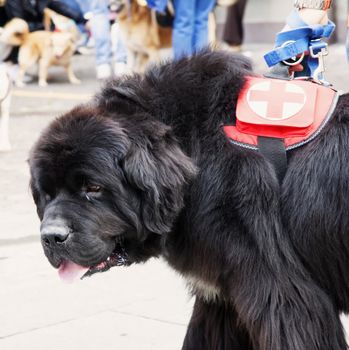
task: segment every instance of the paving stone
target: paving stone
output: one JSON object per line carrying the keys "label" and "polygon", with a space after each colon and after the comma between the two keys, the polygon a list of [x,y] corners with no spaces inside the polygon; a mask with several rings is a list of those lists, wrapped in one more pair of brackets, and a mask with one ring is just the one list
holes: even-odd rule
{"label": "paving stone", "polygon": [[70,320],[45,327],[39,329],[35,329],[30,332],[22,333],[0,340],[0,346],[2,350],[26,350],[30,349],[41,350],[47,350],[77,349],[92,350],[101,349],[105,350],[112,349],[135,350],[158,350],[162,349],[171,350],[180,350],[185,333],[185,326],[181,325],[168,323],[119,313],[110,311],[106,311],[89,317],[83,317],[78,320]]}

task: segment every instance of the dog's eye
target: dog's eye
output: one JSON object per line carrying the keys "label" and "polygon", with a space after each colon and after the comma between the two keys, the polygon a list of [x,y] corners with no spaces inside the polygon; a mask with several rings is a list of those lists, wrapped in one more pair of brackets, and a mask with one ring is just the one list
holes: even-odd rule
{"label": "dog's eye", "polygon": [[91,201],[93,199],[99,198],[101,194],[102,190],[102,187],[98,185],[92,184],[87,184],[82,187],[82,193],[88,201]]}
{"label": "dog's eye", "polygon": [[88,193],[97,193],[101,191],[101,186],[97,185],[87,185],[85,191]]}

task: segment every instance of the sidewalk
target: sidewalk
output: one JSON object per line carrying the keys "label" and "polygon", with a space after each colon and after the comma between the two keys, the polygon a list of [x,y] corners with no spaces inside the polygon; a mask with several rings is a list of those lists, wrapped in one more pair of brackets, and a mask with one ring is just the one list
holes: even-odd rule
{"label": "sidewalk", "polygon": [[0,277],[2,284],[0,291],[0,350],[47,350],[76,349],[93,350],[97,349],[152,350],[176,350],[181,348],[192,306],[192,302],[187,293],[183,281],[161,261],[152,261],[142,266],[136,266],[128,268],[115,268],[111,271],[85,280],[72,285],[65,285],[59,280],[57,272],[49,264],[43,254],[39,241],[39,224],[29,189],[29,175],[27,163],[28,152],[42,130],[51,120],[79,103],[86,101],[100,88],[94,77],[94,58],[90,56],[76,56],[74,60],[76,75],[83,80],[82,85],[74,86],[66,83],[65,76],[59,68],[50,70],[52,81],[46,89],[39,88],[36,83],[30,84],[24,89],[14,89],[10,127],[10,134],[13,150],[9,153],[0,153]]}
{"label": "sidewalk", "polygon": [[[70,350],[74,349],[95,350],[121,349],[126,350],[180,350],[192,307],[192,301],[188,296],[183,280],[161,261],[152,261],[144,265],[127,268],[114,268],[110,272],[95,276],[72,285],[64,285],[59,281],[57,273],[49,264],[43,254],[39,241],[39,223],[29,191],[29,176],[26,162],[29,150],[44,127],[55,117],[79,103],[86,101],[99,87],[94,78],[94,59],[90,56],[75,56],[74,63],[76,74],[84,82],[79,87],[67,84],[65,76],[60,69],[51,71],[52,83],[46,89],[38,88],[35,82],[24,89],[15,89],[10,124],[10,133],[13,149],[10,153],[0,154],[0,279],[2,283],[0,290],[0,350],[48,350]],[[339,89],[349,92],[349,66],[345,61],[344,46],[333,46],[327,62],[328,72],[327,77]],[[257,72],[267,71],[261,56],[272,47],[252,45],[245,48],[252,52]]]}

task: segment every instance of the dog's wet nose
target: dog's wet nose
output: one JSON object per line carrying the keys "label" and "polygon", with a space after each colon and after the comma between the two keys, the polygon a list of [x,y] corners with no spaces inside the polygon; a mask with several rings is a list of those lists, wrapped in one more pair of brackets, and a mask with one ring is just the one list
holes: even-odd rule
{"label": "dog's wet nose", "polygon": [[41,239],[44,245],[53,247],[53,246],[64,243],[67,239],[69,235],[70,232],[68,227],[67,226],[57,225],[52,224],[50,225],[45,225],[41,230]]}

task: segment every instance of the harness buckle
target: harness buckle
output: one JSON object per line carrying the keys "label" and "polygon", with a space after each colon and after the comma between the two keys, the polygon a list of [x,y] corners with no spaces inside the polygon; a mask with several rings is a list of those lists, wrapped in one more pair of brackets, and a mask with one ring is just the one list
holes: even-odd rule
{"label": "harness buckle", "polygon": [[318,61],[318,65],[313,74],[313,80],[318,83],[327,86],[332,85],[326,81],[324,77],[325,67],[324,61],[324,57],[328,55],[329,51],[328,50],[328,45],[327,43],[323,43],[325,46],[320,49],[316,54],[314,51],[314,46],[310,46],[309,48],[310,56]]}

